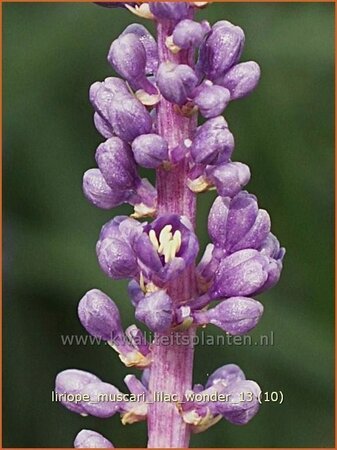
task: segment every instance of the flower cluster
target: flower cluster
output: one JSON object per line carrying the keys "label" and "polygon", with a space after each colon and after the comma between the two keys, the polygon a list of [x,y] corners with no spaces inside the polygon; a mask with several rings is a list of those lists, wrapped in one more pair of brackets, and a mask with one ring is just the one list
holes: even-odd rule
{"label": "flower cluster", "polygon": [[[222,114],[231,102],[246,96],[254,90],[260,78],[260,68],[254,61],[240,62],[245,40],[244,30],[225,20],[211,25],[206,21],[193,21],[194,9],[204,5],[195,3],[154,2],[150,3],[99,3],[103,6],[123,6],[138,15],[166,24],[165,50],[173,55],[185,54],[184,64],[163,57],[154,38],[142,24],[132,24],[112,43],[108,55],[108,62],[122,78],[111,77],[90,86],[89,98],[94,110],[94,124],[105,141],[98,146],[95,155],[97,167],[87,171],[83,178],[83,190],[87,199],[98,208],[111,209],[126,202],[135,208],[132,216],[116,216],[102,227],[96,247],[98,262],[104,273],[112,279],[129,279],[128,292],[135,311],[135,318],[157,334],[211,324],[233,335],[245,334],[255,327],[263,314],[263,306],[255,297],[274,286],[280,278],[284,250],[271,232],[270,218],[267,212],[259,207],[256,197],[243,189],[250,180],[250,169],[246,164],[231,161],[236,142]],[[81,323],[90,334],[108,342],[117,352],[126,365],[144,369],[142,381],[129,374],[124,380],[131,394],[144,394],[144,400],[135,403],[111,399],[121,393],[113,386],[86,372],[75,370],[62,371],[56,378],[56,392],[78,394],[90,398],[73,403],[65,399],[62,403],[72,412],[104,418],[120,413],[124,424],[147,419],[148,380],[152,362],[151,347],[135,324],[123,331],[117,306],[107,295],[93,288],[79,302],[78,313]],[[260,388],[255,382],[246,380],[244,373],[235,365],[229,364],[215,371],[209,378],[205,386],[197,385],[178,406],[182,418],[194,432],[201,432],[223,418],[236,425],[246,424],[258,411]],[[216,189],[218,194],[209,213],[208,230],[211,242],[196,266],[200,246],[190,218],[175,213],[158,214],[158,193],[148,180],[140,177],[138,167],[170,171],[182,163],[187,167],[186,188],[195,193]],[[186,118],[196,117],[197,112],[206,120],[174,147],[158,133],[157,108],[164,101],[174,105],[176,113]],[[168,286],[178,280],[187,271],[192,271],[198,287],[182,305],[170,297]],[[75,439],[75,447],[114,447],[109,441],[94,431],[82,430]],[[208,401],[212,394],[228,396],[229,401]],[[107,394],[109,399],[98,402],[99,394]],[[189,400],[195,393],[199,394],[199,400]],[[152,218],[147,222],[138,221],[144,217]]]}

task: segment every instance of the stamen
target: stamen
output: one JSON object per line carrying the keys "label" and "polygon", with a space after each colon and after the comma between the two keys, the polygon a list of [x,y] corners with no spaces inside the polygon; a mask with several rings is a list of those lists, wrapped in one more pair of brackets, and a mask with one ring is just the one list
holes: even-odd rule
{"label": "stamen", "polygon": [[154,230],[150,230],[149,234],[149,238],[152,244],[155,249],[156,250],[158,251],[159,245],[159,244],[156,234]]}
{"label": "stamen", "polygon": [[164,256],[165,264],[171,261],[175,258],[177,253],[180,249],[181,245],[181,233],[178,229],[172,235],[172,225],[168,224],[161,231],[159,235],[159,240],[157,237],[154,230],[150,230],[149,234],[149,238],[154,248],[158,253],[159,255]]}

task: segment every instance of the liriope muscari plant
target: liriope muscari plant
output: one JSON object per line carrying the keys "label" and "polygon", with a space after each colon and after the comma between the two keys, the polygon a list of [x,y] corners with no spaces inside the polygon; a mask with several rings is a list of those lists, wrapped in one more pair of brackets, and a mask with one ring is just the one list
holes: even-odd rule
{"label": "liriope muscari plant", "polygon": [[[230,103],[247,95],[257,86],[261,70],[256,62],[240,62],[246,36],[241,28],[223,19],[212,25],[205,21],[195,22],[195,12],[205,3],[149,3],[103,3],[102,6],[121,7],[155,22],[157,33],[156,40],[142,24],[132,24],[112,43],[108,55],[108,62],[122,78],[110,77],[91,85],[89,95],[94,111],[94,124],[104,140],[98,147],[95,155],[97,166],[84,173],[83,190],[86,198],[97,207],[109,210],[126,202],[134,207],[132,215],[113,217],[101,230],[96,247],[98,262],[104,273],[113,280],[129,279],[128,294],[135,310],[135,318],[147,326],[153,334],[150,342],[135,324],[123,331],[117,305],[106,294],[96,288],[87,292],[78,305],[80,322],[91,335],[108,342],[126,366],[142,369],[141,380],[130,374],[124,380],[130,394],[124,393],[90,373],[79,370],[66,370],[58,374],[55,389],[65,407],[77,414],[106,418],[120,413],[123,425],[148,420],[148,448],[188,447],[191,433],[202,432],[222,419],[236,425],[244,425],[254,417],[259,408],[260,386],[247,378],[236,364],[226,364],[210,375],[203,385],[192,385],[194,339],[197,327],[212,324],[232,335],[242,335],[253,329],[262,317],[263,305],[254,298],[275,285],[280,276],[284,251],[273,234],[268,213],[259,207],[255,196],[243,189],[251,179],[248,165],[233,160],[234,138],[222,114]],[[218,194],[208,215],[208,229],[210,240],[200,261],[195,263],[200,249],[195,231],[197,194],[215,189]],[[76,437],[74,447],[113,447],[110,441],[95,431],[83,430]],[[156,187],[139,175],[138,166],[156,170]],[[131,401],[131,394],[139,401]],[[204,119],[198,123],[198,114]]]}

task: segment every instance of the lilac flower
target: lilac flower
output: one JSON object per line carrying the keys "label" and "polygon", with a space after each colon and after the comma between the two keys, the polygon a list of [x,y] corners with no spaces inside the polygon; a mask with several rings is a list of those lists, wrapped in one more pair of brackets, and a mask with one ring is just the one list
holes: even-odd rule
{"label": "lilac flower", "polygon": [[81,300],[78,306],[78,314],[81,322],[84,327],[91,335],[107,341],[109,340],[113,340],[122,333],[121,321],[118,309],[114,302],[105,294],[101,291],[97,289],[92,289],[86,293],[84,297]]}
{"label": "lilac flower", "polygon": [[156,169],[166,161],[168,160],[168,145],[166,141],[160,136],[156,134],[146,134],[139,136],[133,141],[132,145],[132,149],[136,162],[141,166],[147,168],[152,168]]}
{"label": "lilac flower", "polygon": [[171,215],[163,215],[151,223],[145,226],[144,231],[140,237],[136,240],[134,248],[138,259],[138,263],[144,277],[160,287],[171,279],[175,278],[194,262],[198,251],[198,242],[190,222],[185,216]]}
{"label": "lilac flower", "polygon": [[162,95],[166,100],[179,105],[183,105],[192,94],[197,85],[198,79],[193,69],[187,65],[183,64],[178,65],[171,62],[164,62],[160,64],[156,77],[156,83]]}
{"label": "lilac flower", "polygon": [[74,448],[114,448],[113,444],[103,436],[95,431],[83,429],[77,435],[74,441]]}
{"label": "lilac flower", "polygon": [[150,4],[150,10],[154,16],[158,19],[169,19],[167,20],[177,21],[188,17],[191,11],[192,5],[187,2],[154,2]]}
{"label": "lilac flower", "polygon": [[209,120],[199,127],[193,140],[190,151],[193,161],[199,164],[218,164],[228,161],[234,149],[234,137],[228,128],[228,124],[222,116],[218,116]]}
{"label": "lilac flower", "polygon": [[209,79],[213,81],[225,73],[230,68],[237,63],[241,55],[243,49],[245,38],[243,30],[239,27],[235,26],[229,22],[225,21],[218,21],[213,27],[211,32],[202,44],[200,50],[198,64],[198,69]]}

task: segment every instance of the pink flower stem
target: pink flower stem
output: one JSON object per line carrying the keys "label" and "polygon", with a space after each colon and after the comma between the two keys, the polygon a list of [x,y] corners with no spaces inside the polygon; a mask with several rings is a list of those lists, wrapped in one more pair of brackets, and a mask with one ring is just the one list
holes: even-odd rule
{"label": "pink flower stem", "polygon": [[[160,393],[168,394],[166,399],[153,401],[149,406],[148,421],[148,448],[180,448],[189,446],[190,434],[189,426],[182,419],[179,413],[178,404],[175,400],[174,396],[181,400],[185,391],[192,387],[193,357],[193,339],[195,335],[195,330],[192,326],[189,330],[171,332],[166,335],[156,335],[152,346],[153,360],[149,385],[150,396]],[[169,170],[162,168],[157,170],[158,214],[173,213],[187,216],[195,226],[196,202],[195,195],[188,188],[186,184],[188,168],[186,162],[183,161]],[[191,137],[197,125],[196,115],[189,117],[184,117],[173,104],[162,99],[157,108],[157,132],[166,139],[171,150],[181,143],[186,139]],[[168,292],[176,304],[182,304],[195,294],[195,267],[190,267],[176,280],[168,286]],[[172,33],[171,25],[167,22],[159,22],[157,28],[158,34],[159,60],[180,63],[191,64],[192,56],[189,52],[185,51],[174,54],[166,47],[165,40]]]}

